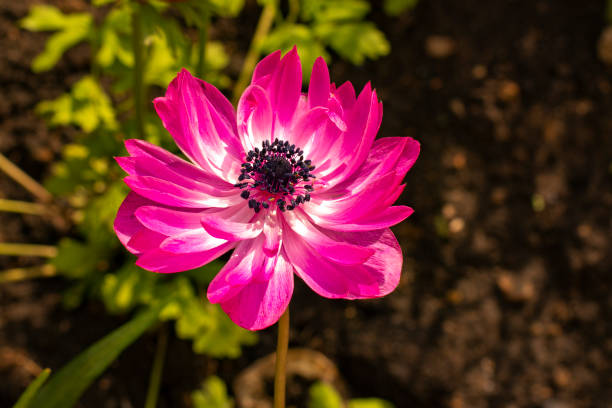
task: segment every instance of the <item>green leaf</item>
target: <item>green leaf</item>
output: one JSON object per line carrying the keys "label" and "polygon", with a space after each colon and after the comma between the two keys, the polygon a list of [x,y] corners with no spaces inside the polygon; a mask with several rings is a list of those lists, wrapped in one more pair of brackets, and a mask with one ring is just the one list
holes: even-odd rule
{"label": "green leaf", "polygon": [[218,305],[214,305],[205,300],[205,296],[197,296],[192,285],[187,279],[175,279],[176,286],[173,291],[176,295],[176,299],[167,306],[161,313],[162,319],[176,319],[175,329],[178,337],[184,339],[191,339],[193,343],[193,348],[196,353],[205,353],[214,357],[225,357],[234,358],[239,356],[241,352],[241,346],[253,344],[258,340],[255,333],[243,329],[232,322]]}
{"label": "green leaf", "polygon": [[35,380],[31,382],[15,404],[12,408],[26,408],[29,406],[30,402],[41,386],[45,383],[51,372],[50,368],[46,368],[39,374]]}
{"label": "green leaf", "polygon": [[110,67],[113,63],[118,62],[127,67],[132,67],[134,63],[133,53],[131,39],[131,11],[129,6],[124,6],[110,11],[106,17],[100,29],[100,41],[97,53],[95,57],[96,62],[102,67],[106,68]]}
{"label": "green leaf", "polygon": [[95,79],[90,76],[86,76],[74,84],[70,94],[65,94],[54,100],[42,101],[36,107],[37,113],[49,117],[49,123],[54,126],[61,125],[77,125],[87,133],[90,133],[102,126],[111,132],[117,130],[118,126],[111,100]]}
{"label": "green leaf", "polygon": [[101,252],[99,248],[79,242],[70,238],[63,238],[59,243],[57,256],[51,260],[51,264],[55,266],[59,272],[68,277],[73,278],[82,278],[96,271],[101,260],[103,260],[106,254]]}
{"label": "green leaf", "polygon": [[[244,0],[209,0],[208,2],[212,5],[214,12],[219,15],[225,17],[234,17],[238,15],[244,6]],[[198,2],[202,0],[192,0],[192,2]]]}
{"label": "green leaf", "polygon": [[227,393],[227,388],[224,382],[219,378],[215,376],[211,376],[204,381],[200,390],[195,391],[191,394],[193,406],[195,408],[232,408],[234,405],[232,400]]}
{"label": "green leaf", "polygon": [[71,361],[50,378],[49,382],[42,387],[27,407],[34,408],[42,407],[47,408],[68,408],[73,406],[82,394],[89,386],[120,354],[123,350],[141,336],[151,325],[157,321],[158,314],[164,303],[160,303],[139,314],[130,321],[126,323],[91,346]]}
{"label": "green leaf", "polygon": [[368,2],[364,0],[311,0],[303,3],[302,17],[307,21],[313,20],[317,22],[336,22],[360,20],[364,18],[366,14],[370,11],[370,6]]}
{"label": "green leaf", "polygon": [[353,399],[349,401],[347,408],[394,408],[394,405],[387,401],[381,399],[375,398],[364,398],[362,399]]}
{"label": "green leaf", "polygon": [[32,68],[34,72],[41,72],[51,69],[61,57],[66,50],[89,37],[91,33],[93,20],[91,15],[85,13],[63,14],[58,8],[47,5],[36,5],[31,8],[30,13],[19,22],[22,27],[31,31],[57,31],[49,39],[45,46],[45,50],[35,58],[32,64]]}
{"label": "green leaf", "polygon": [[387,14],[392,16],[396,16],[407,10],[412,9],[418,4],[418,0],[385,0],[384,5],[384,9]]}
{"label": "green leaf", "polygon": [[262,44],[262,48],[265,52],[269,52],[280,49],[285,53],[295,45],[298,47],[298,51],[303,68],[304,81],[308,81],[314,62],[317,57],[322,56],[327,59],[329,58],[321,41],[317,39],[309,26],[301,24],[283,24],[275,29],[267,36]]}
{"label": "green leaf", "polygon": [[329,384],[321,382],[317,382],[310,387],[309,396],[308,408],[342,408],[343,406],[342,399],[335,389]]}
{"label": "green leaf", "polygon": [[155,287],[157,275],[142,269],[133,264],[133,260],[130,259],[117,273],[109,273],[105,275],[100,286],[101,296],[107,310],[111,313],[124,313],[136,306],[140,304],[148,304],[154,301],[155,297]]}
{"label": "green leaf", "polygon": [[340,55],[354,64],[361,65],[366,58],[374,59],[388,54],[390,50],[390,46],[384,35],[373,23],[367,22],[359,22],[355,23],[338,24],[330,23],[320,24],[314,27],[316,35],[322,38]]}

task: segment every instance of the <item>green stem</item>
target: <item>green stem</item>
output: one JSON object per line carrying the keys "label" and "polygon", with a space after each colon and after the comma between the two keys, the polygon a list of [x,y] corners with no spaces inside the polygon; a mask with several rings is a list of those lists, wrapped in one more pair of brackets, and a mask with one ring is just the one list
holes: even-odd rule
{"label": "green stem", "polygon": [[299,14],[299,6],[300,8],[299,0],[290,0],[288,1],[289,5],[289,11],[286,20],[286,22],[292,24],[296,22]]}
{"label": "green stem", "polygon": [[233,90],[233,95],[232,100],[236,104],[240,96],[248,84],[251,76],[261,52],[261,44],[271,29],[277,9],[277,3],[270,0],[264,8],[261,14],[249,49],[246,56],[240,73]]}
{"label": "green stem", "polygon": [[58,275],[55,267],[49,264],[44,265],[25,268],[18,268],[8,269],[0,272],[0,284],[11,282],[21,281],[43,277],[52,277]]}
{"label": "green stem", "polygon": [[206,53],[206,46],[208,39],[208,28],[210,19],[210,15],[208,11],[204,11],[204,13],[202,17],[203,23],[199,30],[198,49],[198,60],[196,70],[196,76],[199,78],[203,78],[205,73]]}
{"label": "green stem", "polygon": [[143,56],[144,46],[140,5],[134,1],[132,16],[132,42],[134,58],[133,77],[133,92],[135,116],[137,134],[137,138],[144,139],[144,84],[143,80],[144,72],[144,54]]}
{"label": "green stem", "polygon": [[44,202],[50,202],[53,200],[53,196],[39,183],[22,170],[8,159],[4,155],[0,154],[0,170],[6,174],[22,186],[40,200]]}
{"label": "green stem", "polygon": [[48,209],[47,206],[39,203],[34,203],[14,200],[0,199],[0,211],[20,213],[24,214],[39,215],[44,215],[48,213]]}
{"label": "green stem", "polygon": [[144,407],[147,408],[155,408],[157,405],[165,357],[167,346],[167,331],[164,325],[159,329],[159,334],[156,352],[150,376],[148,391]]}
{"label": "green stem", "polygon": [[287,357],[289,337],[289,307],[285,310],[278,323],[278,332],[275,369],[274,392],[274,408],[285,408],[286,378],[286,373]]}
{"label": "green stem", "polygon": [[28,256],[43,257],[52,258],[57,255],[57,248],[53,246],[43,245],[28,244],[14,243],[0,243],[0,255],[17,256]]}

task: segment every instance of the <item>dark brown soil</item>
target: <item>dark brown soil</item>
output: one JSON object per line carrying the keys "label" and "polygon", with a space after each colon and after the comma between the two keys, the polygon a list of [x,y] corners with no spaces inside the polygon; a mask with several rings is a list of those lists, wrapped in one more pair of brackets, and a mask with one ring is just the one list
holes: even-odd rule
{"label": "dark brown soil", "polygon": [[[422,0],[414,12],[392,19],[376,8],[374,18],[393,44],[390,56],[358,68],[339,63],[332,66],[332,76],[338,83],[349,79],[359,87],[371,79],[386,107],[380,136],[412,135],[422,143],[422,155],[407,177],[407,188],[402,200],[415,208],[415,215],[395,229],[406,255],[401,285],[391,296],[375,301],[333,301],[320,298],[299,283],[292,304],[292,345],[319,350],[337,363],[352,396],[379,396],[394,402],[397,407],[542,407],[546,408],[609,407],[612,402],[612,261],[610,254],[612,231],[612,70],[597,58],[597,41],[605,25],[604,1],[547,0],[481,1]],[[0,286],[0,406],[9,406],[40,367],[58,367],[121,322],[94,304],[69,313],[60,306],[64,281],[55,279]],[[31,111],[37,101],[58,95],[88,69],[87,50],[75,49],[53,72],[35,75],[27,68],[30,60],[42,47],[45,36],[21,31],[14,23],[28,11],[29,1],[0,3],[0,150],[36,178],[43,178],[64,141],[72,136],[64,130],[49,130]],[[159,407],[188,406],[188,395],[206,374],[217,373],[229,382],[254,359],[274,351],[274,329],[262,331],[259,345],[245,350],[241,359],[217,361],[190,355],[190,344],[171,338]],[[137,407],[143,404],[156,338],[149,334],[128,349],[83,398],[83,407]],[[60,233],[39,218],[0,214],[0,241],[54,243]],[[26,192],[0,174],[0,198],[31,199]],[[248,34],[235,28],[228,30],[238,60]],[[29,259],[0,258],[2,268],[29,264]],[[66,10],[80,7],[79,0],[60,2]],[[241,27],[251,27],[255,16],[248,12]]]}

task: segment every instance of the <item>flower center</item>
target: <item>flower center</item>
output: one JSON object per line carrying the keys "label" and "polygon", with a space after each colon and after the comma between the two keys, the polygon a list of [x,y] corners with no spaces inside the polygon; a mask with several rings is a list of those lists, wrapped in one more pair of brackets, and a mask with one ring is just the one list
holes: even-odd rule
{"label": "flower center", "polygon": [[313,190],[312,185],[303,183],[316,177],[310,173],[315,168],[310,161],[303,158],[304,152],[294,145],[275,139],[272,143],[264,141],[261,149],[255,148],[247,153],[246,160],[241,167],[241,173],[235,186],[243,190],[240,196],[248,201],[248,205],[257,213],[263,208],[268,209],[271,205],[276,204],[280,211],[292,210],[302,203],[310,200],[309,192]]}

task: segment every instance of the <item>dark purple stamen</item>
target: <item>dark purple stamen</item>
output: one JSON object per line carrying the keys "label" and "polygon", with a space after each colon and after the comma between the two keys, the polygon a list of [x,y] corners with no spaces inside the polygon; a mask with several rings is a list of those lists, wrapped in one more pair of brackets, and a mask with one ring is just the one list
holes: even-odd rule
{"label": "dark purple stamen", "polygon": [[[238,182],[233,186],[243,189],[247,187],[280,196],[276,198],[278,207],[280,211],[292,210],[299,205],[310,200],[310,194],[299,195],[293,197],[296,191],[295,186],[302,181],[308,181],[316,177],[310,172],[315,169],[310,160],[304,160],[303,151],[294,145],[290,145],[288,141],[281,141],[276,139],[272,142],[264,141],[261,149],[257,147],[247,153],[246,160],[241,167],[241,173],[238,177]],[[248,200],[248,206],[258,213],[262,207],[268,209],[270,204],[265,201],[259,201],[252,198],[252,191],[246,190],[241,192],[241,197]],[[304,185],[303,189],[311,193],[313,189],[312,185]],[[287,204],[284,197],[291,203]]]}

